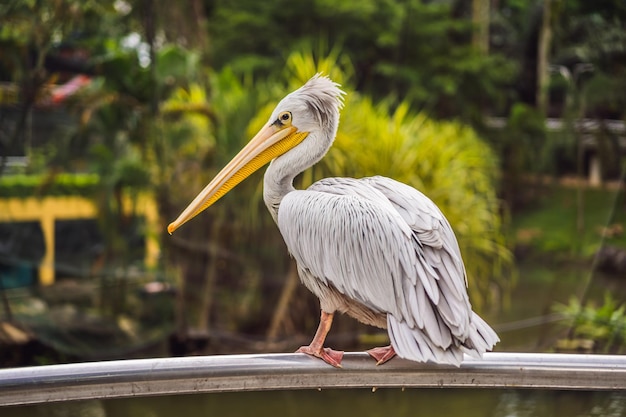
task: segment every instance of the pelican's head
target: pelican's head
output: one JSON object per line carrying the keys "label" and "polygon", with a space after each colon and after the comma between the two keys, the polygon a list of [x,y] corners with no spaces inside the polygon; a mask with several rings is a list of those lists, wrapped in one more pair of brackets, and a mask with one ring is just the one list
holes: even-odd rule
{"label": "pelican's head", "polygon": [[308,82],[282,99],[276,107],[269,119],[268,124],[284,119],[292,119],[288,122],[301,132],[313,132],[326,129],[337,124],[344,93],[335,82],[331,81],[328,77],[317,74],[311,78]]}
{"label": "pelican's head", "polygon": [[249,142],[216,176],[196,197],[167,229],[170,235],[183,224],[210,206],[243,180],[273,159],[282,155],[297,147],[308,137],[330,137],[330,142],[334,137],[338,125],[339,111],[342,104],[342,97],[344,93],[339,86],[328,78],[317,74],[301,87],[283,98],[277,106],[266,124]]}

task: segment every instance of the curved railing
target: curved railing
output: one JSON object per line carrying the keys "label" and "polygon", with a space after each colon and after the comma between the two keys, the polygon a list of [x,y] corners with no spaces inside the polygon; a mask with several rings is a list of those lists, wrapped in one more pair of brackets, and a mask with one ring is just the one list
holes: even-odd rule
{"label": "curved railing", "polygon": [[626,390],[626,356],[598,355],[512,353],[488,353],[483,360],[466,359],[460,367],[414,363],[396,358],[381,366],[376,366],[373,360],[363,353],[346,353],[342,369],[335,369],[321,361],[301,354],[267,354],[208,356],[111,361],[19,368],[0,370],[0,405],[30,404],[57,401],[216,392],[307,389],[404,387],[409,388],[424,387],[519,388],[589,390]]}

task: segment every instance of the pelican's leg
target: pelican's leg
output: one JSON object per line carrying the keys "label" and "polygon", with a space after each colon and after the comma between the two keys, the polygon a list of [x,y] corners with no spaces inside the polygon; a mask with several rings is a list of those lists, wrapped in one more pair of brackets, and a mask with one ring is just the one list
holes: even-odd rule
{"label": "pelican's leg", "polygon": [[297,351],[299,353],[303,353],[320,358],[330,365],[341,368],[341,362],[344,352],[342,351],[336,351],[332,349],[323,347],[327,335],[331,327],[333,318],[333,313],[327,313],[322,310],[321,314],[319,326],[313,339],[309,345],[300,347]]}
{"label": "pelican's leg", "polygon": [[377,365],[381,365],[396,356],[396,352],[391,345],[384,347],[376,347],[366,351],[372,357],[377,360]]}

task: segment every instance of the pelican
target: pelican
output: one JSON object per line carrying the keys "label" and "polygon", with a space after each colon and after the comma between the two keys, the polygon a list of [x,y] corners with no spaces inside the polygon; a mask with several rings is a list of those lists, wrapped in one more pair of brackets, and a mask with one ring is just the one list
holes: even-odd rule
{"label": "pelican", "polygon": [[317,74],[301,87],[281,100],[264,126],[197,196],[168,228],[170,234],[211,205],[256,170],[269,163],[264,178],[264,200],[285,241],[287,248],[295,260],[301,282],[319,298],[321,313],[319,326],[310,345],[300,347],[297,351],[317,357],[336,367],[341,367],[343,352],[323,346],[336,312],[347,314],[365,324],[387,329],[391,345],[367,351],[380,365],[396,356],[415,361],[460,365],[465,354],[479,358],[500,340],[486,322],[473,311],[468,297],[466,273],[457,241],[450,224],[435,204],[418,190],[389,178],[378,176],[359,179],[347,178],[326,178],[315,183],[305,190],[295,190],[292,182],[297,175],[320,160],[330,148],[336,135],[344,94],[339,85],[323,75]]}

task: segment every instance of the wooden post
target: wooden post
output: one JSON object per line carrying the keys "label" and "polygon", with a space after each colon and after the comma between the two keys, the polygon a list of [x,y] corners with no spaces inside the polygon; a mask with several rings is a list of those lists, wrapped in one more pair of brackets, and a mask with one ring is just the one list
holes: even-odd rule
{"label": "wooden post", "polygon": [[39,283],[44,286],[53,284],[55,280],[55,219],[52,213],[42,213],[40,220],[41,227],[44,238],[45,248],[44,256],[39,267]]}
{"label": "wooden post", "polygon": [[593,153],[590,160],[589,173],[589,184],[592,186],[600,186],[602,183],[602,174],[601,163],[600,159],[596,153]]}

